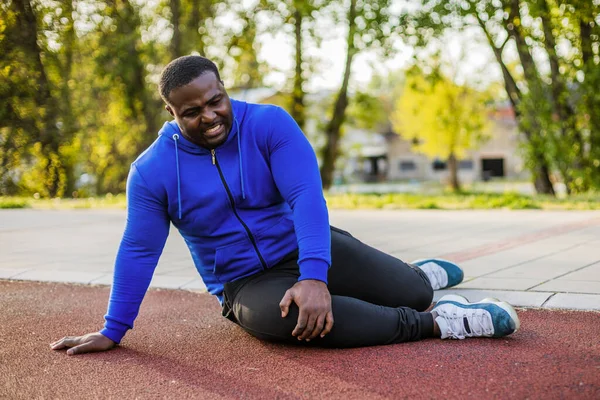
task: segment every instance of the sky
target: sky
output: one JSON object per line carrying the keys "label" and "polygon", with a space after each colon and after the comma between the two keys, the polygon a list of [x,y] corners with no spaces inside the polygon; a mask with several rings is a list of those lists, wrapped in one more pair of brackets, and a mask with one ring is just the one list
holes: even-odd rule
{"label": "sky", "polygon": [[[452,67],[457,83],[472,82],[474,78],[482,78],[476,86],[484,86],[493,81],[502,81],[501,72],[488,45],[482,41],[484,35],[475,28],[461,33],[455,32],[445,35],[441,47],[443,51],[442,56]],[[319,47],[306,43],[304,50],[305,55],[320,60],[315,72],[308,79],[305,89],[310,93],[325,89],[336,90],[341,84],[346,56],[346,27],[338,24],[327,31],[328,39],[323,41]],[[268,63],[274,69],[265,79],[265,84],[276,89],[281,89],[291,75],[294,67],[294,44],[292,36],[281,31],[276,34],[262,34],[257,38],[260,44],[259,59]],[[389,72],[406,68],[410,63],[414,53],[413,48],[397,40],[394,44],[395,54],[385,61],[372,52],[361,52],[354,59],[351,78],[351,87],[365,88],[374,73],[385,75]],[[218,12],[214,25],[237,29],[243,31],[241,22],[237,20],[232,10],[222,9]],[[167,43],[173,33],[166,18],[155,22],[148,32],[149,36],[156,36]],[[133,0],[140,4],[142,12],[154,13],[160,0]],[[408,0],[394,0],[391,12],[399,14],[402,9],[414,5]],[[257,0],[240,0],[243,9],[252,10]],[[219,37],[212,37],[217,42],[213,49],[218,54],[224,50],[224,43],[219,43]],[[326,30],[327,26],[320,26],[319,29]]]}
{"label": "sky", "polygon": [[[477,40],[477,32],[471,31],[463,33],[448,35],[444,40],[444,47],[443,57],[451,62],[457,71],[457,81],[462,83],[476,75],[484,77],[488,82],[501,79],[500,71],[493,59],[493,55],[487,45]],[[309,92],[321,89],[334,89],[340,87],[346,55],[346,47],[344,33],[340,32],[336,37],[323,42],[320,48],[310,48],[306,50],[323,60],[318,73],[311,77],[308,87]],[[352,78],[356,85],[362,86],[367,85],[374,73],[384,74],[390,71],[406,68],[409,64],[414,53],[412,48],[398,40],[395,44],[396,54],[388,60],[381,60],[373,53],[364,52],[359,54],[353,61]],[[276,36],[264,35],[259,39],[262,45],[259,57],[278,69],[290,72],[293,68],[293,58],[294,44],[285,34],[279,34]],[[275,86],[284,85],[286,74],[275,72],[266,78],[266,83]]]}
{"label": "sky", "polygon": [[[464,32],[447,34],[443,39],[443,58],[453,66],[458,83],[463,83],[477,75],[485,78],[483,84],[503,79],[488,44],[481,41],[484,37],[478,29],[472,29]],[[304,49],[305,55],[314,57],[320,60],[316,73],[310,76],[305,89],[310,92],[326,89],[337,89],[341,84],[346,56],[346,28],[339,25],[328,31],[329,39],[323,41],[319,47],[307,45]],[[294,44],[292,36],[279,31],[276,35],[264,34],[258,37],[261,46],[258,58],[265,61],[275,70],[265,78],[265,84],[277,88],[282,88],[294,67]],[[354,58],[352,70],[351,82],[354,86],[363,87],[367,85],[374,73],[386,75],[389,71],[407,68],[414,53],[414,49],[398,40],[394,44],[395,54],[385,61],[372,52],[361,52]],[[218,18],[218,25],[231,26],[236,24],[233,14],[223,13]],[[392,7],[392,13],[399,13],[403,8],[410,7],[408,0],[395,0]],[[242,0],[243,7],[251,10],[256,0]]]}

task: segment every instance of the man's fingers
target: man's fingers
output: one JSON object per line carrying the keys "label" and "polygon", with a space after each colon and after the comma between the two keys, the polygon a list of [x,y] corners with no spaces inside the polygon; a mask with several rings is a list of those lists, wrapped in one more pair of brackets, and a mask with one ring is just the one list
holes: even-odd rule
{"label": "man's fingers", "polygon": [[287,290],[284,295],[279,305],[281,310],[282,315],[281,313],[282,318],[286,317],[289,311],[289,308],[292,302],[293,298],[293,297],[290,290]]}
{"label": "man's fingers", "polygon": [[68,350],[67,351],[67,355],[72,355],[81,354],[93,351],[96,351],[95,346],[93,342],[87,342],[80,345],[73,347]]}
{"label": "man's fingers", "polygon": [[308,320],[308,316],[306,312],[302,310],[302,307],[300,310],[298,319],[297,324],[294,329],[292,333],[293,336],[297,336],[301,334],[302,334],[307,325]]}
{"label": "man's fingers", "polygon": [[308,338],[314,329],[315,328],[315,324],[317,320],[317,316],[315,316],[313,312],[309,316],[307,323],[305,328],[301,334],[298,338],[300,340],[304,340]]}
{"label": "man's fingers", "polygon": [[76,346],[80,344],[80,337],[65,337],[56,342],[51,344],[52,349],[57,350],[64,349],[62,348]]}
{"label": "man's fingers", "polygon": [[325,317],[322,313],[317,319],[315,326],[307,341],[311,340],[317,337],[321,333],[324,328],[325,321]]}
{"label": "man's fingers", "polygon": [[334,323],[333,315],[331,311],[327,313],[325,320],[325,327],[321,333],[321,338],[322,338],[332,330]]}

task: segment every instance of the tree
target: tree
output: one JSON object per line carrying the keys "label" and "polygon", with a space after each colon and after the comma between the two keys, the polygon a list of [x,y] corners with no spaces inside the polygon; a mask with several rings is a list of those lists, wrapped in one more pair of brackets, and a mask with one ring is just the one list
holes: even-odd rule
{"label": "tree", "polygon": [[267,16],[266,20],[270,21],[263,31],[273,33],[283,31],[290,34],[293,38],[294,48],[294,71],[292,79],[292,86],[291,95],[286,106],[292,116],[304,132],[306,121],[305,86],[307,70],[314,64],[314,60],[309,60],[304,51],[307,41],[311,41],[315,46],[319,45],[324,34],[317,26],[317,20],[320,14],[328,8],[332,0],[311,0],[307,1],[297,0],[260,0],[260,11]]}
{"label": "tree", "polygon": [[321,176],[324,188],[328,189],[332,183],[336,160],[338,156],[342,127],[345,120],[348,103],[348,91],[353,60],[359,52],[368,49],[380,47],[386,50],[385,54],[389,53],[390,34],[393,23],[389,10],[390,1],[386,0],[372,1],[368,2],[363,0],[349,0],[349,4],[343,0],[339,3],[348,10],[345,19],[347,26],[347,34],[346,43],[347,47],[345,65],[341,85],[334,103],[332,115],[325,129],[326,143],[322,151]]}
{"label": "tree", "polygon": [[257,40],[257,36],[259,31],[254,10],[247,10],[239,4],[233,7],[242,25],[241,31],[233,31],[228,33],[230,36],[227,43],[227,53],[234,61],[232,85],[233,87],[246,89],[255,88],[262,86],[263,77],[268,73],[268,66],[257,58],[260,50],[260,45]]}
{"label": "tree", "polygon": [[458,176],[458,160],[463,157],[467,151],[476,148],[485,138],[487,115],[484,95],[467,86],[456,84],[450,79],[442,75],[435,77],[425,76],[416,68],[408,76],[401,96],[392,115],[393,128],[406,140],[416,144],[414,149],[430,157],[437,157],[448,160],[451,187],[455,191],[460,191],[460,184]]}
{"label": "tree", "polygon": [[[26,161],[30,168],[30,174],[35,173],[35,179],[25,183],[30,186],[35,186],[44,196],[55,197],[63,194],[65,183],[65,168],[60,154],[61,144],[70,139],[65,136],[64,123],[68,118],[68,114],[64,119],[61,107],[61,87],[52,78],[50,64],[58,57],[47,48],[48,42],[45,32],[57,27],[49,26],[57,20],[52,18],[46,23],[43,18],[44,7],[29,0],[18,0],[2,4],[3,22],[0,26],[2,34],[0,47],[3,49],[1,61],[7,84],[2,93],[7,100],[2,108],[0,124],[2,148],[0,162],[1,182],[6,185],[14,184],[15,174],[23,173],[23,169],[18,166]],[[71,2],[64,2],[67,15],[60,19],[71,27],[66,29],[65,38],[72,37],[72,18],[68,13],[72,9]],[[65,66],[68,70],[68,52]],[[5,170],[12,165],[14,169]],[[72,50],[68,43],[68,50]]]}
{"label": "tree", "polygon": [[[600,40],[600,29],[594,19],[600,12],[600,3],[596,0],[454,0],[450,1],[423,0],[417,13],[405,14],[402,27],[406,35],[417,33],[420,45],[450,29],[460,29],[471,26],[480,27],[502,71],[507,94],[515,109],[520,128],[525,139],[527,160],[538,192],[554,194],[549,174],[558,174],[570,192],[586,191],[600,182],[595,164],[600,166],[600,157],[596,149],[600,143],[599,114],[600,98],[592,87],[598,87],[600,57],[596,55]],[[508,46],[516,55],[522,75],[507,67],[510,52],[505,51]]]}

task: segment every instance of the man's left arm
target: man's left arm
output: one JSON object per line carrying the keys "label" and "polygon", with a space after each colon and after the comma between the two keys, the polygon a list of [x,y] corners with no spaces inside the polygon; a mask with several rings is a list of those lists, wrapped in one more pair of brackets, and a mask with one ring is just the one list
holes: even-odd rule
{"label": "man's left arm", "polygon": [[281,302],[282,317],[286,316],[292,301],[298,305],[300,312],[298,323],[292,334],[300,340],[309,340],[319,336],[324,337],[333,327],[333,316],[331,310],[331,299],[327,286],[327,272],[331,263],[330,228],[327,208],[322,189],[322,184],[315,152],[299,127],[290,115],[281,108],[277,108],[271,120],[268,141],[271,169],[274,180],[280,192],[292,209],[295,230],[298,243],[300,276],[297,284],[287,291]]}

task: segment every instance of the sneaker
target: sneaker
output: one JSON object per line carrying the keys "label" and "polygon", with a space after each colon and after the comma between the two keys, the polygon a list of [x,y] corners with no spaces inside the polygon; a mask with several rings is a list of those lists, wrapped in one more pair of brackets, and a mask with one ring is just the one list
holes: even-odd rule
{"label": "sneaker", "polygon": [[441,259],[431,258],[429,259],[425,259],[413,261],[411,264],[419,267],[428,277],[434,290],[443,289],[457,285],[463,281],[464,274],[461,268],[457,265],[449,261]]}
{"label": "sneaker", "polygon": [[496,299],[488,298],[479,302],[471,303],[463,296],[455,295],[446,295],[439,299],[436,305],[431,312],[441,331],[441,338],[462,339],[469,337],[501,337],[509,335],[517,331],[521,325],[517,313],[511,305]]}

